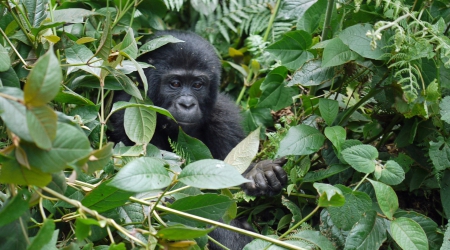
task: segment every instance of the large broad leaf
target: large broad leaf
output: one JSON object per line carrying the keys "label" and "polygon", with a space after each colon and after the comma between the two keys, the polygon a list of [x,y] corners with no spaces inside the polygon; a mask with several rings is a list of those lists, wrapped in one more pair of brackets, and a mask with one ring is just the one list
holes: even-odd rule
{"label": "large broad leaf", "polygon": [[99,15],[99,13],[85,9],[79,8],[69,8],[67,9],[62,9],[54,10],[53,13],[53,21],[56,22],[77,23],[82,23],[84,22],[86,17],[93,15]]}
{"label": "large broad leaf", "polygon": [[291,69],[296,70],[308,60],[313,58],[313,54],[305,50],[309,49],[312,43],[312,38],[310,34],[304,31],[291,31],[284,34],[280,40],[267,47],[266,50],[282,61],[283,65]]}
{"label": "large broad leaf", "polygon": [[[177,200],[169,207],[171,208],[180,211],[199,216],[209,219],[213,220],[217,220],[221,219],[230,206],[234,201],[228,197],[223,195],[211,194],[202,194],[204,195],[191,196]],[[169,221],[182,223],[186,225],[193,226],[199,226],[204,225],[204,223],[193,221],[183,217],[171,214],[165,216]]]}
{"label": "large broad leaf", "polygon": [[249,167],[257,153],[259,148],[259,143],[260,127],[258,129],[252,132],[242,141],[238,145],[233,148],[224,160],[224,162],[229,164],[233,166],[241,173],[242,173]]}
{"label": "large broad leaf", "polygon": [[[318,1],[311,5],[303,14],[298,20],[296,26],[297,30],[304,30],[309,33],[313,33],[319,26],[319,25],[322,19],[323,21],[323,16],[325,13],[328,0],[318,0]],[[314,1],[309,1],[305,5],[305,7]]]}
{"label": "large broad leaf", "polygon": [[339,126],[335,126],[331,127],[326,127],[324,132],[325,136],[329,139],[338,152],[340,152],[342,147],[346,139],[346,131],[343,127]]}
{"label": "large broad leaf", "polygon": [[329,240],[323,235],[318,231],[307,230],[303,230],[289,236],[289,238],[293,239],[297,239],[303,241],[305,241],[318,247],[322,250],[332,250],[336,249],[336,248],[330,240]]}
{"label": "large broad leaf", "polygon": [[[129,139],[134,142],[138,144],[148,144],[153,136],[156,126],[156,112],[152,110],[145,107],[137,106],[139,107],[130,107],[125,110],[124,119],[124,125],[125,131]],[[138,102],[133,96],[129,102]]]}
{"label": "large broad leaf", "polygon": [[34,106],[41,106],[45,105],[49,102],[56,96],[59,91],[60,84],[62,81],[62,73],[60,65],[58,60],[54,54],[53,47],[52,47],[41,57],[40,57],[31,71],[26,81],[24,88],[24,100],[27,105]]}
{"label": "large broad leaf", "polygon": [[336,226],[343,230],[347,231],[351,229],[362,217],[365,213],[371,209],[372,205],[372,201],[369,195],[365,193],[357,191],[354,191],[342,185],[336,185],[342,192],[345,198],[345,204],[340,207],[331,207],[327,209],[330,215],[332,220]]}
{"label": "large broad leaf", "polygon": [[29,250],[36,249],[43,249],[56,248],[56,245],[49,245],[52,241],[53,236],[55,229],[55,225],[54,221],[50,219],[46,219],[43,224],[36,236],[33,239],[27,249]]}
{"label": "large broad leaf", "polygon": [[120,51],[124,52],[126,54],[130,57],[134,59],[138,56],[137,55],[138,50],[136,42],[134,38],[134,33],[132,28],[130,27],[127,31],[127,32],[121,43],[120,47]]}
{"label": "large broad leaf", "polygon": [[3,72],[8,70],[11,66],[10,58],[7,50],[0,44],[0,72]]}
{"label": "large broad leaf", "polygon": [[91,151],[90,143],[84,132],[66,123],[58,123],[58,128],[56,133],[56,137],[53,142],[50,150],[43,150],[33,145],[25,144],[23,146],[31,166],[35,167],[46,173],[52,173],[60,171],[66,168],[68,163],[87,156]]}
{"label": "large broad leaf", "polygon": [[322,67],[331,67],[341,65],[348,62],[356,59],[359,58],[359,55],[350,49],[347,45],[343,43],[341,39],[337,38],[332,38],[327,44],[323,52]]}
{"label": "large broad leaf", "polygon": [[132,192],[144,192],[152,190],[159,189],[166,187],[171,183],[171,179],[167,170],[164,166],[166,163],[162,160],[157,158],[143,157],[132,161],[124,166],[108,185],[127,191]]}
{"label": "large broad leaf", "polygon": [[287,86],[299,85],[304,86],[314,86],[323,85],[319,87],[329,86],[334,76],[334,68],[329,67],[324,69],[321,65],[321,59],[315,59],[309,61],[302,66],[299,70],[295,72],[292,78],[288,83]]}
{"label": "large broad leaf", "polygon": [[322,117],[325,121],[328,126],[331,126],[333,122],[336,118],[338,114],[339,110],[339,102],[334,100],[321,98],[319,100],[319,109]]}
{"label": "large broad leaf", "polygon": [[47,186],[51,182],[52,178],[52,174],[45,173],[36,168],[32,167],[28,168],[20,165],[16,160],[10,160],[2,163],[2,170],[0,173],[0,183],[7,183],[21,185],[31,185],[40,187]]}
{"label": "large broad leaf", "polygon": [[372,25],[368,24],[357,24],[347,28],[340,33],[339,36],[343,43],[349,46],[351,50],[355,51],[357,53],[363,57],[371,59],[380,59],[384,53],[381,48],[385,46],[383,40],[377,42],[377,48],[374,50],[372,49],[370,44],[372,40],[366,35],[367,31],[373,30]]}
{"label": "large broad leaf", "polygon": [[450,144],[448,140],[446,140],[442,137],[437,137],[438,142],[430,141],[429,144],[430,144],[429,151],[429,155],[432,162],[434,166],[437,171],[442,171],[450,167]]}
{"label": "large broad leaf", "polygon": [[386,227],[381,219],[377,219],[377,214],[375,210],[365,211],[360,220],[354,226],[349,233],[347,238],[345,242],[345,250],[356,249],[379,249],[380,247],[387,238],[386,231]]}
{"label": "large broad leaf", "polygon": [[375,181],[368,179],[372,185],[375,191],[376,197],[380,208],[387,217],[392,220],[393,219],[393,215],[397,210],[399,206],[398,199],[398,198],[394,190],[389,186],[383,183]]}
{"label": "large broad leaf", "polygon": [[218,189],[236,186],[249,181],[241,176],[241,174],[232,166],[227,164],[222,161],[213,159],[205,159],[207,160],[202,160],[192,163],[185,167],[178,177],[179,181],[187,185],[199,188]]}
{"label": "large broad leaf", "polygon": [[[12,67],[8,67],[10,68],[6,71],[2,72],[0,70],[0,86],[5,87],[14,87],[19,89],[21,88],[19,79],[15,71]],[[0,63],[1,65],[1,61]]]}
{"label": "large broad leaf", "polygon": [[375,161],[378,157],[378,152],[376,148],[370,145],[358,145],[347,148],[342,151],[342,155],[345,161],[349,164],[356,170],[360,172],[367,173],[372,173],[375,169]]}
{"label": "large broad leaf", "polygon": [[[65,49],[67,63],[71,64],[80,65],[82,66],[71,66],[68,70],[68,74],[79,69],[83,70],[99,78],[100,76],[102,62],[95,58],[91,50],[84,45],[73,44],[73,46]],[[89,61],[89,66],[88,64]]]}
{"label": "large broad leaf", "polygon": [[[26,113],[26,109],[24,105],[18,102],[6,98],[0,97],[0,115],[6,127],[23,140],[30,142],[33,142],[33,138],[32,138],[27,125]],[[10,87],[4,87],[3,90],[4,90]],[[19,89],[16,90],[20,91]]]}
{"label": "large broad leaf", "polygon": [[94,210],[100,213],[123,205],[129,198],[134,193],[121,190],[115,187],[108,185],[110,181],[107,181],[102,183],[86,195],[82,201],[81,200],[82,205]]}
{"label": "large broad leaf", "polygon": [[286,67],[280,66],[270,72],[262,83],[261,86],[262,93],[257,107],[262,108],[270,108],[275,111],[277,111],[288,106],[292,103],[292,98],[297,92],[292,88],[286,86],[285,82],[284,82],[288,72]]}
{"label": "large broad leaf", "polygon": [[52,142],[56,136],[57,126],[57,116],[55,112],[50,107],[46,106],[42,106],[38,107],[32,107],[26,111],[26,117],[28,129],[30,131],[32,131],[31,136],[38,147],[49,150],[52,146]]}
{"label": "large broad leaf", "polygon": [[278,151],[277,156],[278,157],[289,155],[308,155],[317,151],[321,148],[325,140],[325,138],[320,131],[310,126],[301,124],[290,128],[284,139],[280,142],[280,146]]}
{"label": "large broad leaf", "polygon": [[28,19],[32,27],[38,27],[45,18],[46,18],[47,14],[47,9],[48,1],[42,0],[23,0],[22,3],[26,9]]}
{"label": "large broad leaf", "polygon": [[111,109],[111,111],[107,118],[113,113],[119,110],[122,110],[126,108],[133,107],[144,107],[150,110],[151,110],[155,111],[172,119],[175,121],[175,118],[171,115],[169,111],[163,108],[157,106],[146,104],[141,104],[129,102],[119,101],[114,103]]}
{"label": "large broad leaf", "polygon": [[425,233],[418,223],[409,218],[401,217],[391,222],[391,236],[402,249],[415,250],[429,249],[427,237]]}

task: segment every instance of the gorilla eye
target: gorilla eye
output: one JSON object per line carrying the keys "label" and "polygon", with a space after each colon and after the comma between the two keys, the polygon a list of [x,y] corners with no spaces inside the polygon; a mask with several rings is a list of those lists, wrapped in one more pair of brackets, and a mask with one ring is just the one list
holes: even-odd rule
{"label": "gorilla eye", "polygon": [[193,88],[196,89],[200,89],[203,85],[203,83],[201,82],[196,82],[193,84]]}
{"label": "gorilla eye", "polygon": [[182,86],[181,85],[180,81],[176,80],[172,80],[170,83],[170,86],[174,88],[178,88]]}

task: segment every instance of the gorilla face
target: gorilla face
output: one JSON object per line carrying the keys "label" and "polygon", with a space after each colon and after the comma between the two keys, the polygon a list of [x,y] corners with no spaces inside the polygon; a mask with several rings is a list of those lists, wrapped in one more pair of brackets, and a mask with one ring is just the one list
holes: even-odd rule
{"label": "gorilla face", "polygon": [[[205,115],[202,109],[204,106],[210,91],[210,81],[209,76],[198,70],[191,71],[183,70],[172,70],[161,77],[160,93],[164,93],[165,97],[165,101],[159,105],[168,110],[175,118],[184,131],[188,133],[195,130],[204,120]],[[172,123],[174,122],[167,118],[167,121]]]}

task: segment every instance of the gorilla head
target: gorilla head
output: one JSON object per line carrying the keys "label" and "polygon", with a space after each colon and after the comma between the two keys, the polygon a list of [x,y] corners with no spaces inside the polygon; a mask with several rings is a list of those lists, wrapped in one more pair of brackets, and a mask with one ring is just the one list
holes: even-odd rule
{"label": "gorilla head", "polygon": [[[147,68],[145,72],[149,85],[148,95],[155,105],[167,109],[175,118],[185,132],[194,136],[199,127],[206,123],[211,114],[212,109],[217,99],[221,68],[221,64],[213,47],[205,40],[199,36],[188,32],[173,31],[169,32],[158,32],[154,36],[171,35],[185,42],[167,44],[160,48],[145,55],[140,59],[154,66],[154,68]],[[169,130],[174,130],[178,131],[178,127],[172,120],[165,118],[158,121],[165,120],[160,125]]]}

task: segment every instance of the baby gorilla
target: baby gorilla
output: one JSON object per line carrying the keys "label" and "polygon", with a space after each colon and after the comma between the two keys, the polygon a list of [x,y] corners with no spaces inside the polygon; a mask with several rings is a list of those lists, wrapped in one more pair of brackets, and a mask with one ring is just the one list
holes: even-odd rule
{"label": "baby gorilla", "polygon": [[[204,39],[192,32],[173,31],[157,32],[154,37],[165,35],[171,35],[185,42],[167,44],[142,56],[139,60],[151,64],[155,68],[146,68],[145,73],[149,86],[147,96],[157,106],[167,109],[175,118],[176,122],[158,113],[156,129],[151,143],[161,149],[171,151],[168,139],[177,140],[179,125],[187,134],[200,140],[209,148],[214,158],[223,160],[227,155],[245,136],[240,123],[241,119],[238,107],[226,96],[218,91],[221,77],[221,63],[212,45]],[[285,163],[285,159],[272,161],[268,160],[253,164],[242,175],[253,182],[242,184],[242,189],[248,194],[257,196],[278,194],[287,182],[287,175],[281,166]],[[124,111],[113,114],[111,118],[111,123],[113,130],[109,132],[110,139],[116,143],[121,141],[127,145],[134,145],[126,136],[123,124]],[[240,249],[250,241],[249,237],[238,235],[231,236],[223,230],[216,230],[213,234],[218,241],[223,243],[230,242],[230,237],[238,238],[231,249]],[[131,97],[124,92],[115,93],[114,101],[128,101]],[[243,224],[235,221],[235,225]]]}

